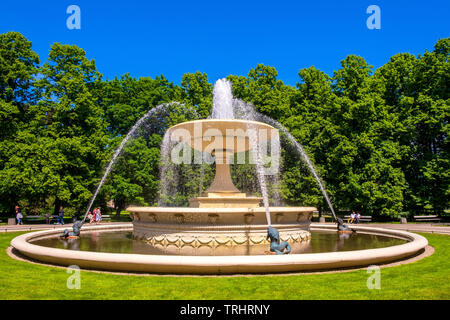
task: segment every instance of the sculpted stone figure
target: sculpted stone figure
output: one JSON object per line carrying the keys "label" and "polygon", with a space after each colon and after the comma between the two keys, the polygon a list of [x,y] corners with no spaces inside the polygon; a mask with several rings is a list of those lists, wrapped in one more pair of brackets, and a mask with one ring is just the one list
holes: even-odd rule
{"label": "sculpted stone figure", "polygon": [[270,251],[275,253],[278,254],[287,254],[291,252],[291,249],[289,244],[285,241],[280,242],[280,240],[279,231],[275,228],[269,225],[268,230],[267,237],[268,241],[270,238]]}
{"label": "sculpted stone figure", "polygon": [[338,218],[336,219],[338,232],[346,233],[351,232],[356,232],[355,230],[350,228],[346,225],[344,223],[342,219],[340,218]]}
{"label": "sculpted stone figure", "polygon": [[75,221],[72,228],[73,228],[73,231],[71,232],[70,233],[68,229],[65,229],[63,233],[60,237],[66,239],[70,237],[79,237],[81,228],[84,223],[83,221],[78,220],[76,221]]}

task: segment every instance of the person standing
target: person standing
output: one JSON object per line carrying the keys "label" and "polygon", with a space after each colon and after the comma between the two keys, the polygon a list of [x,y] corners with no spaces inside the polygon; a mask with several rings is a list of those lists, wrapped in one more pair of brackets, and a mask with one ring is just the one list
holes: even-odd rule
{"label": "person standing", "polygon": [[63,221],[64,215],[64,210],[63,206],[60,206],[59,215],[58,214],[59,222],[57,222],[61,224],[64,225],[64,219]]}
{"label": "person standing", "polygon": [[97,224],[101,222],[102,218],[100,209],[101,208],[97,207],[96,222]]}
{"label": "person standing", "polygon": [[50,224],[50,213],[48,210],[45,215],[45,218],[46,224]]}
{"label": "person standing", "polygon": [[[94,214],[90,211],[89,210],[87,217],[88,221],[89,219],[89,224],[93,224],[92,223],[94,219]],[[95,208],[94,211],[95,213]]]}
{"label": "person standing", "polygon": [[17,224],[19,225],[23,225],[23,215],[19,206],[17,206],[15,207],[16,211],[16,216]]}
{"label": "person standing", "polygon": [[97,217],[97,208],[94,208],[92,214],[92,222],[95,223],[96,223]]}

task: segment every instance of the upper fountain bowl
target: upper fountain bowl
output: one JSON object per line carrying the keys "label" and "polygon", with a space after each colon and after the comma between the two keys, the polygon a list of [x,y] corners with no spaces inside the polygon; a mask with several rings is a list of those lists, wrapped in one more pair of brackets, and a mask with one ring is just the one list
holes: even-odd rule
{"label": "upper fountain bowl", "polygon": [[170,136],[172,141],[182,141],[186,143],[191,147],[197,151],[213,153],[216,150],[231,150],[235,152],[233,153],[246,151],[250,149],[249,130],[254,130],[258,138],[258,142],[268,141],[278,135],[278,130],[267,124],[255,121],[230,119],[208,119],[204,120],[198,120],[181,123],[170,128]]}

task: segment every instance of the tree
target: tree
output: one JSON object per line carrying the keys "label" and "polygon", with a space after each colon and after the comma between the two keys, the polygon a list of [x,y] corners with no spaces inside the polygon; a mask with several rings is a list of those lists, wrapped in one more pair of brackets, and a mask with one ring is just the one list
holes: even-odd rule
{"label": "tree", "polygon": [[213,87],[208,81],[208,77],[206,73],[202,73],[198,71],[195,74],[187,73],[183,75],[181,83],[181,87],[185,90],[182,96],[184,103],[185,101],[188,105],[195,106],[201,119],[206,118],[210,115],[212,106],[212,91]]}
{"label": "tree", "polygon": [[[214,175],[214,165],[170,165],[167,176],[160,178],[159,169],[162,165],[160,149],[166,129],[181,122],[207,117],[211,114],[213,85],[209,83],[207,74],[200,72],[183,74],[181,85],[175,85],[163,76],[134,78],[127,74],[106,82],[81,47],[56,43],[51,46],[48,62],[39,67],[39,57],[31,48],[31,43],[17,31],[0,34],[0,118],[2,125],[0,136],[0,211],[12,213],[15,204],[27,206],[27,212],[38,213],[53,206],[55,211],[62,203],[74,213],[84,209],[99,181],[105,165],[136,121],[159,104],[179,101],[155,112],[142,125],[124,149],[97,199],[96,205],[104,206],[107,201],[114,199],[117,215],[130,203],[153,205],[162,197],[169,205],[186,206],[190,198],[204,191]],[[406,53],[394,55],[389,62],[375,71],[361,56],[348,55],[331,77],[314,67],[299,70],[300,81],[295,88],[282,83],[274,67],[259,64],[245,76],[230,75],[234,96],[253,104],[257,111],[282,123],[303,147],[315,165],[335,206],[340,209],[355,209],[379,218],[396,217],[404,210],[414,214],[429,210],[439,215],[449,206],[450,161],[448,151],[450,89],[450,72],[449,68],[450,38],[437,40],[434,50],[417,56]],[[317,206],[321,211],[326,210],[326,205],[316,182],[292,145],[283,143],[281,180],[269,179],[270,196],[275,197],[280,184],[281,194],[288,204]],[[253,165],[232,165],[233,182],[247,192],[259,194]],[[160,190],[171,184],[175,186],[165,195],[160,194]],[[287,140],[281,133],[282,142]]]}
{"label": "tree", "polygon": [[163,103],[180,100],[181,92],[181,88],[168,81],[163,75],[154,79],[148,77],[136,79],[125,73],[120,79],[116,78],[110,81],[103,82],[101,91],[99,95],[99,99],[104,110],[108,125],[108,131],[113,139],[119,135],[126,135],[136,121],[151,109]]}
{"label": "tree", "polygon": [[31,48],[32,44],[18,32],[9,32],[0,35],[0,120],[2,127],[0,134],[0,210],[13,214],[14,207],[25,194],[24,190],[28,186],[23,184],[23,172],[20,168],[20,163],[25,160],[20,154],[21,147],[28,147],[29,140],[25,145],[21,145],[21,137],[26,136],[31,137],[28,128],[30,117],[29,109],[31,104],[35,103],[37,96],[34,86],[35,78],[38,71],[39,57]]}
{"label": "tree", "polygon": [[153,202],[157,197],[159,180],[158,171],[158,165],[160,153],[159,148],[161,141],[161,135],[154,134],[147,140],[143,137],[136,138],[129,142],[121,156],[118,158],[113,171],[104,187],[103,192],[107,194],[109,198],[114,200],[114,204],[117,216],[119,216],[121,211],[125,209],[128,204],[133,203],[143,205]]}
{"label": "tree", "polygon": [[349,55],[341,63],[342,68],[334,72],[332,88],[338,96],[346,96],[353,101],[357,100],[367,93],[369,88],[368,84],[369,82],[369,76],[372,71],[373,67],[366,62],[361,56]]}
{"label": "tree", "polygon": [[278,73],[274,67],[266,66],[262,64],[258,64],[255,68],[250,70],[247,77],[229,76],[228,78],[233,84],[233,93],[234,97],[239,98],[251,103],[255,106],[256,110],[275,119],[279,120],[290,115],[291,114],[290,105],[290,99],[295,91],[292,87],[285,85],[282,81],[277,79]]}
{"label": "tree", "polygon": [[392,139],[396,116],[391,116],[378,90],[379,86],[377,79],[370,76],[371,67],[360,57],[350,56],[341,62],[343,69],[335,71],[333,87],[334,91],[338,97],[339,111],[333,114],[333,121],[339,128],[334,138],[336,142],[336,147],[328,152],[328,177],[335,180],[332,184],[334,190],[333,194],[339,206],[351,209],[357,209],[374,216],[398,216],[402,209],[403,193],[405,186],[403,172],[397,168],[401,156],[399,149],[398,142]]}
{"label": "tree", "polygon": [[[326,182],[327,187],[333,180],[328,176],[327,164],[328,151],[335,146],[330,133],[336,132],[337,126],[331,117],[338,106],[336,97],[331,89],[331,78],[327,75],[313,66],[309,68],[300,70],[298,74],[301,80],[297,85],[297,89],[291,100],[292,115],[284,120],[283,124],[299,143],[303,145],[304,149],[312,160],[319,175]],[[283,180],[285,184],[283,195],[290,203],[315,206],[321,211],[329,209],[316,181],[304,161],[300,160],[298,153],[293,150],[284,153]],[[293,146],[286,145],[283,149],[290,150]],[[333,189],[327,188],[327,192],[331,195]]]}
{"label": "tree", "polygon": [[[114,165],[113,170],[105,184],[102,194],[105,199],[113,199],[117,216],[131,203],[153,205],[159,197],[159,181],[160,147],[164,134],[169,127],[178,123],[198,118],[197,107],[175,103],[153,113],[138,129],[136,134],[128,143]],[[104,87],[102,103],[107,117],[111,123],[108,127],[110,142],[114,149],[120,144],[125,136],[138,119],[158,105],[178,99],[184,94],[181,88],[170,83],[162,76],[155,79],[147,78],[134,79],[127,74],[119,79],[115,79],[107,83]],[[99,201],[104,200],[100,195]]]}
{"label": "tree", "polygon": [[54,177],[54,182],[45,192],[49,195],[55,195],[54,207],[55,213],[62,203],[70,204],[78,211],[83,209],[92,195],[92,191],[99,180],[99,176],[105,160],[107,146],[106,125],[102,108],[98,104],[95,98],[95,91],[100,87],[101,75],[97,70],[94,61],[86,58],[84,51],[76,46],[56,44],[51,45],[48,61],[43,66],[39,72],[44,76],[36,83],[43,95],[34,109],[35,115],[33,121],[34,125],[41,130],[41,138],[50,140],[47,151],[55,156],[46,168]]}

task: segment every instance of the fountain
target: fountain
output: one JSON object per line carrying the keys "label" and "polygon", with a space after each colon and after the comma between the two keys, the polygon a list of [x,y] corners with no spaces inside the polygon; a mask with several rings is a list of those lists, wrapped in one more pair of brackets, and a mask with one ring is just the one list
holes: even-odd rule
{"label": "fountain", "polygon": [[[65,266],[74,265],[89,269],[135,272],[199,274],[222,274],[292,272],[335,269],[386,263],[416,255],[424,250],[428,243],[424,237],[408,232],[361,226],[351,227],[358,232],[349,234],[338,234],[335,225],[311,224],[314,207],[286,207],[269,205],[266,178],[267,171],[263,161],[263,147],[271,142],[271,152],[277,149],[276,143],[279,139],[279,129],[283,132],[307,164],[317,181],[335,219],[335,214],[322,182],[302,147],[283,126],[274,120],[258,113],[248,104],[232,97],[231,84],[225,80],[218,80],[214,88],[214,96],[212,118],[181,123],[168,129],[163,141],[162,158],[189,163],[194,149],[194,163],[201,163],[206,159],[215,160],[215,178],[205,192],[189,199],[189,207],[147,207],[133,206],[127,207],[133,222],[114,225],[84,226],[78,239],[60,240],[60,230],[50,230],[28,233],[14,238],[11,243],[15,253],[43,262]],[[236,153],[240,154],[252,151],[262,197],[241,192],[234,184],[230,172],[230,163]],[[127,140],[133,136],[138,128],[153,112],[171,106],[167,104],[153,109],[137,122],[116,151],[95,193],[97,194]],[[161,180],[163,189],[166,185],[165,174],[171,170],[163,167]],[[269,243],[272,250],[279,253],[286,248],[286,255],[268,255]],[[271,165],[278,162],[276,158],[272,157]],[[95,198],[95,194],[89,204],[88,211]]]}
{"label": "fountain", "polygon": [[[204,194],[189,200],[190,208],[156,207],[141,207],[131,206],[127,208],[133,220],[133,238],[143,240],[166,251],[170,249],[180,254],[200,251],[204,254],[250,253],[263,253],[270,243],[267,237],[267,228],[273,220],[280,234],[280,239],[294,245],[310,239],[309,225],[314,211],[318,210],[313,207],[269,207],[265,182],[260,180],[263,198],[250,196],[237,189],[232,180],[230,172],[230,162],[236,152],[243,152],[253,149],[256,154],[256,165],[261,167],[261,160],[258,156],[259,145],[273,139],[278,139],[278,130],[265,123],[248,120],[229,119],[234,117],[232,106],[231,84],[225,80],[218,80],[214,90],[214,102],[212,114],[214,119],[198,120],[181,123],[170,128],[166,134],[174,141],[185,144],[185,148],[191,148],[203,153],[214,155],[216,168],[214,180]],[[265,177],[260,167],[258,173],[260,179]],[[260,202],[264,202],[264,207],[260,207]],[[191,149],[183,149],[185,153]]]}
{"label": "fountain", "polygon": [[[224,254],[229,250],[247,252],[252,250],[253,245],[264,244],[268,247],[267,232],[268,221],[265,207],[260,207],[261,198],[248,195],[239,191],[232,182],[229,165],[229,160],[233,155],[233,150],[245,151],[250,148],[250,144],[246,129],[249,122],[240,120],[226,120],[212,119],[194,121],[182,123],[169,129],[176,136],[193,148],[203,152],[211,147],[209,141],[214,140],[215,144],[223,147],[210,150],[215,156],[216,173],[212,183],[203,195],[190,199],[190,208],[156,207],[140,207],[132,206],[127,208],[133,220],[133,238],[142,239],[155,246],[171,247],[175,250],[183,250],[190,252],[200,247],[203,253],[212,252]],[[293,243],[301,242],[310,238],[308,230],[314,207],[270,207],[270,221],[274,221],[282,240]],[[263,123],[254,122],[250,124],[260,130],[265,129],[272,133],[273,127]]]}

